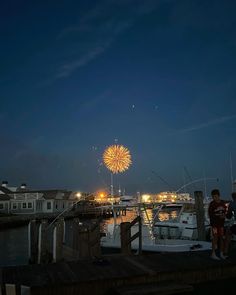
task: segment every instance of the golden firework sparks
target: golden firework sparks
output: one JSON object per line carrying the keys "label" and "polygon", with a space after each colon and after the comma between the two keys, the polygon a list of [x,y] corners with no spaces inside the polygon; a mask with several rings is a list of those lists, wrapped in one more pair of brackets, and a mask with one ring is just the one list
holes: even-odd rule
{"label": "golden firework sparks", "polygon": [[117,174],[118,173],[123,172],[128,169],[131,163],[131,156],[129,150],[125,147],[121,145],[113,145],[111,146],[110,146],[104,151],[103,158],[104,163],[108,169]]}

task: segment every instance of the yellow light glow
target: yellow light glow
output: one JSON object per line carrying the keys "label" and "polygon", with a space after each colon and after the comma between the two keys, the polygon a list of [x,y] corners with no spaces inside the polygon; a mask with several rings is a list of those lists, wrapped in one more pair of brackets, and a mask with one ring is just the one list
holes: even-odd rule
{"label": "yellow light glow", "polygon": [[109,146],[105,151],[103,155],[103,159],[104,163],[109,170],[116,174],[122,172],[123,172],[128,169],[131,163],[131,156],[129,150],[125,147],[121,145],[111,145],[113,146]]}
{"label": "yellow light glow", "polygon": [[146,203],[144,202],[150,202],[150,195],[145,194],[141,196],[142,200],[142,202]]}
{"label": "yellow light glow", "polygon": [[76,194],[77,198],[80,198],[81,196],[81,192],[77,192]]}

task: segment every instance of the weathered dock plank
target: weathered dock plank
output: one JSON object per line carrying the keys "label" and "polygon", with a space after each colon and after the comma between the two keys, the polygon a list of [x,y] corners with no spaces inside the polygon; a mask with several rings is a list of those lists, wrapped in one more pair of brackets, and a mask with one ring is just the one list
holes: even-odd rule
{"label": "weathered dock plank", "polygon": [[215,261],[210,259],[210,252],[200,251],[199,252],[181,253],[171,253],[135,255],[132,256],[116,255],[105,256],[101,259],[90,259],[58,263],[18,266],[13,267],[11,266],[2,268],[0,272],[2,276],[2,282],[5,283],[30,286],[32,294],[44,294],[57,295],[64,294],[75,295],[88,294],[99,295],[105,294],[110,290],[115,290],[124,286],[134,286],[138,284],[149,284],[151,283],[160,284],[164,282],[169,282],[190,285],[210,281],[232,278],[236,278],[236,253],[232,253],[231,257],[226,260]]}

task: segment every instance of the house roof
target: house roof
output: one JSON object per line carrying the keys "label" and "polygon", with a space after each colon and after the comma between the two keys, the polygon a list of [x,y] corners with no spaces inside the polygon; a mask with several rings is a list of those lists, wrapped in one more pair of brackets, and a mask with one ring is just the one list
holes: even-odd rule
{"label": "house roof", "polygon": [[42,198],[50,200],[53,199],[57,199],[68,200],[72,193],[72,191],[60,190],[56,190],[56,189],[54,190],[33,190],[21,191],[11,192],[10,196],[11,195],[15,195],[25,193],[37,193],[42,194]]}
{"label": "house roof", "polygon": [[3,186],[0,186],[0,192],[1,190],[4,194],[13,193],[11,190]]}

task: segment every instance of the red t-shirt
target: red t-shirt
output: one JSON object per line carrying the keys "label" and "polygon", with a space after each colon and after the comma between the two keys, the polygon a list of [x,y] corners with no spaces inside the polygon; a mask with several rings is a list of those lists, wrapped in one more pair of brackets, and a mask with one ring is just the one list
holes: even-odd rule
{"label": "red t-shirt", "polygon": [[224,226],[225,217],[226,211],[226,206],[224,201],[220,200],[220,202],[215,202],[213,199],[210,204],[208,210],[209,215],[210,219],[210,222],[211,226]]}

